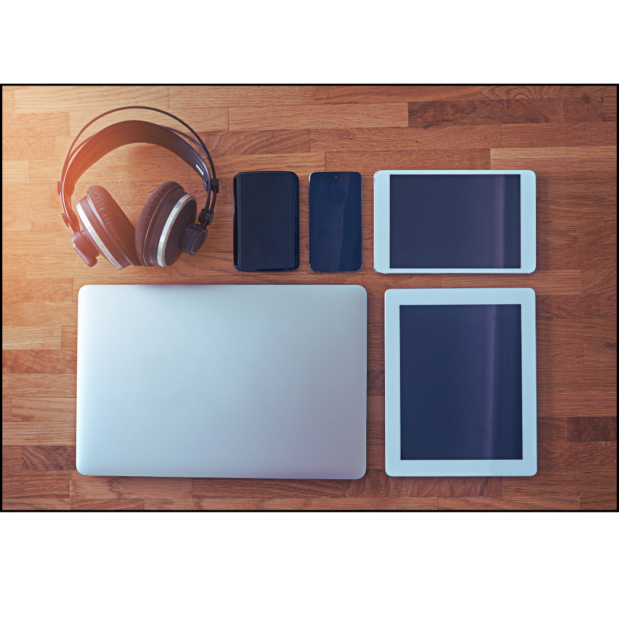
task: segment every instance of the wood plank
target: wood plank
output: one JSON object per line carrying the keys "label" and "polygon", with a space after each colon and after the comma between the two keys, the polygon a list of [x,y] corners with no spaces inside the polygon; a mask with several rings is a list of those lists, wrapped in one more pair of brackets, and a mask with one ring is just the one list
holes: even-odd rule
{"label": "wood plank", "polygon": [[549,247],[538,247],[537,254],[537,268],[541,270],[569,270],[578,268],[585,263],[590,269],[602,270],[611,268],[617,264],[617,244],[597,244],[595,245],[573,245],[570,247],[559,248],[551,246]]}
{"label": "wood plank", "polygon": [[615,297],[611,294],[582,294],[580,295],[551,295],[545,296],[541,295],[537,298],[536,309],[536,316],[539,318],[557,318],[580,317],[584,318],[593,317],[616,317]]}
{"label": "wood plank", "polygon": [[617,368],[617,343],[604,342],[606,343],[584,343],[584,368]]}
{"label": "wood plank", "polygon": [[483,88],[484,97],[502,99],[539,98],[568,98],[585,97],[592,98],[616,95],[616,87],[612,86],[580,85],[572,85],[568,86],[560,85],[539,85],[527,86],[523,85],[513,86],[487,86]]}
{"label": "wood plank", "polygon": [[544,368],[548,369],[561,368],[565,369],[572,368],[582,368],[584,363],[583,346],[580,342],[544,341],[537,341],[537,362],[538,368]]}
{"label": "wood plank", "polygon": [[[475,101],[437,101],[417,103],[408,103],[408,123],[410,127],[429,127],[448,124],[458,125],[469,124],[486,125],[490,124],[541,123],[564,122],[563,99],[518,99],[500,100],[486,99]],[[601,117],[601,103],[599,103],[599,111]]]}
{"label": "wood plank", "polygon": [[2,450],[2,469],[3,475],[9,472],[22,470],[22,446],[11,446],[3,445]]}
{"label": "wood plank", "polygon": [[599,394],[594,390],[588,390],[583,392],[575,391],[566,391],[555,393],[551,391],[538,392],[538,413],[544,416],[566,418],[574,416],[608,416],[616,414],[617,406],[617,398],[616,393],[604,392]]}
{"label": "wood plank", "polygon": [[28,161],[3,161],[2,166],[2,183],[21,183],[25,184],[28,183],[29,175],[29,168]]}
{"label": "wood plank", "polygon": [[[225,510],[282,511],[332,511],[391,510],[412,511],[437,509],[437,498],[413,498],[406,497],[397,499],[383,498],[344,499],[340,498],[307,498],[303,499],[293,498],[269,499],[202,499],[197,502],[199,509],[209,511]],[[153,502],[147,501],[147,510]]]}
{"label": "wood plank", "polygon": [[157,511],[169,511],[192,510],[196,510],[200,509],[200,503],[198,500],[191,498],[177,498],[173,499],[145,499],[145,510],[150,511],[156,510]]}
{"label": "wood plank", "polygon": [[613,172],[616,168],[616,147],[608,146],[597,146],[593,147],[558,147],[536,148],[509,148],[491,149],[491,169],[531,169],[539,175],[548,171],[563,172],[567,169],[575,169],[583,171],[604,172]]}
{"label": "wood plank", "polygon": [[502,124],[502,148],[511,148],[556,147],[616,146],[616,123],[583,122],[585,123],[552,123],[542,124],[538,123],[506,124]]}
{"label": "wood plank", "polygon": [[[4,182],[2,189],[2,212],[3,232],[14,231],[28,231],[32,230],[32,217],[33,207],[48,202],[48,187],[44,184],[36,184],[28,185],[21,183],[12,183]],[[3,246],[3,253],[7,253],[4,248]]]}
{"label": "wood plank", "polygon": [[11,421],[12,405],[12,397],[2,397],[2,422]]}
{"label": "wood plank", "polygon": [[538,435],[538,443],[551,443],[556,442],[563,443],[567,441],[567,419],[547,417],[538,417],[537,427]]}
{"label": "wood plank", "polygon": [[544,389],[556,393],[562,391],[576,391],[596,390],[601,393],[613,393],[616,389],[616,373],[609,369],[539,368],[538,371],[538,389]]}
{"label": "wood plank", "polygon": [[534,477],[503,477],[503,497],[526,496],[534,496],[579,495],[586,492],[611,493],[616,492],[617,480],[616,469],[580,470],[574,466],[568,469],[558,470],[540,470]]}
{"label": "wood plank", "polygon": [[477,149],[501,147],[501,129],[499,125],[455,126],[424,128],[367,128],[336,130],[310,130],[310,147],[313,152],[378,151],[395,151]]}
{"label": "wood plank", "polygon": [[538,445],[538,456],[539,468],[545,470],[577,469],[586,470],[600,468],[616,468],[617,458],[617,446],[616,442],[546,443]]}
{"label": "wood plank", "polygon": [[563,99],[563,120],[565,123],[584,122],[599,122],[603,120],[603,110],[602,99],[599,97],[592,97],[585,96],[578,98],[569,98]]}
{"label": "wood plank", "polygon": [[[94,110],[93,117],[112,108],[130,105],[136,105],[136,100],[141,105],[164,109],[168,108],[168,87],[162,86],[153,87],[131,86],[32,86],[28,89],[16,91],[15,96],[15,106],[17,112],[63,112],[69,109],[83,109]],[[115,119],[117,115],[112,115],[110,119]]]}
{"label": "wood plank", "polygon": [[579,295],[581,291],[581,273],[577,270],[563,270],[559,271],[536,271],[532,274],[492,275],[441,274],[441,284],[442,288],[513,287],[530,287],[534,289],[538,297],[545,295]]}
{"label": "wood plank", "polygon": [[71,510],[102,511],[112,510],[115,511],[140,511],[145,509],[145,501],[142,499],[118,499],[96,500],[77,500],[71,499],[70,506]]}
{"label": "wood plank", "polygon": [[582,243],[589,244],[617,244],[617,213],[610,213],[608,214],[597,214],[594,220],[590,218],[584,218],[581,223],[580,238]]}
{"label": "wood plank", "polygon": [[3,137],[2,142],[2,155],[3,161],[22,161],[30,159],[39,159],[53,156],[55,144],[54,137],[50,136],[44,137],[32,137],[23,136],[19,137]]}
{"label": "wood plank", "polygon": [[76,466],[75,446],[53,445],[38,445],[36,446],[23,446],[22,453],[23,469],[40,471],[49,470],[75,470]]}
{"label": "wood plank", "polygon": [[286,131],[276,130],[274,131],[227,131],[205,132],[200,135],[212,156],[221,155],[283,154],[306,153],[310,152],[310,130]]}
{"label": "wood plank", "polygon": [[40,350],[47,349],[55,349],[60,348],[60,328],[43,324],[38,326],[2,326],[2,346],[3,350],[11,350],[34,349]]}
{"label": "wood plank", "polygon": [[239,479],[210,479],[202,478],[193,480],[192,495],[196,498],[280,498],[292,497],[296,498],[307,497],[343,497],[347,485],[351,482],[339,480],[311,480]]}
{"label": "wood plank", "polygon": [[475,100],[483,98],[483,87],[463,85],[455,86],[406,86],[402,85],[396,86],[347,86],[343,85],[335,86],[315,86],[315,102],[320,103],[382,103],[450,100],[448,101],[465,100]]}
{"label": "wood plank", "polygon": [[[192,127],[195,132],[228,130],[228,109],[224,107],[185,107],[181,109],[170,109],[169,111],[177,116]],[[168,119],[160,114],[144,110],[129,110],[115,113],[107,119],[101,119],[101,128],[114,122],[121,122],[127,120],[143,120],[184,130],[181,126],[172,119]],[[99,113],[108,110],[110,106],[104,106],[99,110],[94,110],[81,108],[71,109],[70,118],[70,135],[74,136]],[[120,151],[115,151],[113,157],[117,157]],[[126,175],[118,180],[128,180]],[[175,175],[167,178],[175,178]]]}
{"label": "wood plank", "polygon": [[[7,278],[3,280],[3,302],[24,302],[37,301],[41,302],[45,301],[52,302],[68,302],[72,300],[72,280],[68,278],[52,277],[33,281],[21,278]],[[57,276],[59,272],[54,273]]]}
{"label": "wood plank", "polygon": [[185,120],[181,113],[185,108],[218,107],[235,107],[240,105],[263,106],[300,105],[314,103],[314,86],[175,86],[170,86],[169,91],[169,98],[170,110]]}
{"label": "wood plank", "polygon": [[606,97],[606,95],[603,99],[603,120],[606,122],[616,122],[617,118],[617,96],[612,96]]}
{"label": "wood plank", "polygon": [[382,470],[374,470],[370,469],[363,479],[350,481],[345,490],[345,497],[383,497],[394,498],[411,497],[484,496],[489,497],[502,495],[501,477],[427,478],[390,477]]}
{"label": "wood plank", "polygon": [[179,478],[129,477],[96,477],[84,476],[75,471],[70,471],[71,500],[142,499],[158,499],[191,498],[192,479]]}
{"label": "wood plank", "polygon": [[51,398],[76,398],[76,379],[74,375],[2,374],[4,396],[5,395],[24,397]]}
{"label": "wood plank", "polygon": [[76,429],[75,420],[68,422],[11,422],[2,424],[2,439],[3,445],[76,445]]}
{"label": "wood plank", "polygon": [[75,423],[76,409],[76,398],[72,398],[12,397],[11,417],[10,420],[14,422],[56,422]]}
{"label": "wood plank", "polygon": [[15,100],[14,95],[14,91],[6,88],[2,86],[2,108],[3,114],[14,113],[14,104]]}
{"label": "wood plank", "polygon": [[40,233],[21,230],[17,231],[12,230],[3,232],[2,253],[29,255],[43,255],[55,252],[55,236],[48,233]]}
{"label": "wood plank", "polygon": [[34,499],[20,499],[2,500],[2,510],[33,511],[51,511],[70,510],[70,500],[67,498],[36,498]]}
{"label": "wood plank", "polygon": [[279,106],[261,107],[252,107],[246,106],[229,108],[229,130],[309,129],[333,129],[363,127],[406,127],[408,123],[407,103],[386,103],[384,104],[356,104]]}
{"label": "wood plank", "polygon": [[578,510],[580,506],[579,496],[552,496],[546,497],[532,496],[530,497],[522,496],[516,497],[484,498],[475,497],[469,498],[438,498],[438,510],[473,510],[477,511],[488,510],[492,511],[499,510],[533,510],[537,511],[542,510]]}
{"label": "wood plank", "polygon": [[583,492],[580,497],[580,510],[608,510],[617,511],[617,493],[601,493]]}
{"label": "wood plank", "polygon": [[612,319],[606,318],[559,318],[547,319],[541,318],[537,320],[537,341],[544,341],[561,340],[567,342],[574,342],[574,341],[586,343],[590,342],[611,341],[616,341],[617,331],[616,323]]}
{"label": "wood plank", "polygon": [[12,499],[34,499],[45,498],[56,499],[69,498],[69,473],[65,471],[13,471],[2,476],[2,499],[4,508],[5,500]]}
{"label": "wood plank", "polygon": [[617,416],[606,416],[604,417],[572,417],[567,419],[567,440],[571,442],[617,442]]}
{"label": "wood plank", "polygon": [[60,327],[69,324],[76,324],[77,320],[77,306],[76,302],[66,302],[62,303],[54,302],[45,302],[33,301],[31,302],[3,303],[3,324],[7,326],[17,326],[28,327],[40,325],[43,320],[48,327]]}
{"label": "wood plank", "polygon": [[25,350],[23,351],[3,351],[2,356],[2,369],[3,373],[8,373],[25,374],[29,373],[40,374],[76,374],[77,359],[76,354],[71,351],[53,350],[55,351],[37,351]]}
{"label": "wood plank", "polygon": [[25,277],[25,256],[21,255],[2,254],[2,277],[3,281],[8,279],[19,280]]}
{"label": "wood plank", "polygon": [[70,122],[69,112],[62,112],[60,113],[45,113],[27,114],[3,113],[2,120],[2,129],[5,136],[18,137],[16,136],[30,137],[37,136],[41,137],[52,136],[69,136]]}
{"label": "wood plank", "polygon": [[72,326],[66,326],[61,327],[61,349],[65,350],[77,351],[77,324]]}
{"label": "wood plank", "polygon": [[616,293],[617,289],[617,269],[616,268],[597,270],[581,270],[582,284],[582,292],[591,294],[598,293]]}

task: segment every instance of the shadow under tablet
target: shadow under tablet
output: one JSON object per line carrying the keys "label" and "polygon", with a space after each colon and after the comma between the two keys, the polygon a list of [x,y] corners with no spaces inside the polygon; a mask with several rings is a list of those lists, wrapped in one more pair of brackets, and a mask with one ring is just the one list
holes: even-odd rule
{"label": "shadow under tablet", "polygon": [[521,305],[425,305],[400,307],[400,338],[401,458],[409,460],[515,460],[523,458],[521,317]]}

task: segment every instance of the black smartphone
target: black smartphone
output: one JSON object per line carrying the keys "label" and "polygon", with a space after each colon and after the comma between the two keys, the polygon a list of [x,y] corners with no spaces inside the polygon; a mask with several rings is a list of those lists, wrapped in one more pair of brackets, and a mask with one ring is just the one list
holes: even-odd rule
{"label": "black smartphone", "polygon": [[272,171],[274,172],[249,172],[237,174],[233,180],[234,206],[233,239],[234,267],[241,271],[283,271],[296,269],[299,265],[299,180],[297,175],[291,172]]}
{"label": "black smartphone", "polygon": [[358,272],[362,266],[362,176],[357,172],[315,172],[310,175],[309,186],[309,257],[311,270],[317,272]]}

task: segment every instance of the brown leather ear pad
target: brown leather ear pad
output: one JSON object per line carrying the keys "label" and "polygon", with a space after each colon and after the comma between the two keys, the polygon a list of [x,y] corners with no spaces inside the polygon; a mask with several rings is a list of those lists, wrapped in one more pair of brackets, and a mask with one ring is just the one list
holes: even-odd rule
{"label": "brown leather ear pad", "polygon": [[[106,189],[100,186],[91,186],[88,190],[88,194],[97,212],[108,231],[114,238],[133,264],[136,265],[142,265],[135,250],[135,229],[126,215]],[[111,252],[114,248],[108,248]]]}
{"label": "brown leather ear pad", "polygon": [[159,186],[151,195],[142,209],[139,216],[135,232],[135,246],[137,254],[142,262],[145,240],[152,217],[161,201],[164,196],[173,189],[181,187],[179,184],[173,181],[167,181]]}

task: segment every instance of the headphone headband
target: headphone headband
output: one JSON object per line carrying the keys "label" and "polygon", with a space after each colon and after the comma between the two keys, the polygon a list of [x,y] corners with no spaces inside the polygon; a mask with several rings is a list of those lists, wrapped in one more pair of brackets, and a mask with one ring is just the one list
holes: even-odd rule
{"label": "headphone headband", "polygon": [[[204,228],[212,221],[216,197],[219,189],[212,160],[204,143],[191,127],[175,116],[162,110],[143,106],[129,106],[108,111],[89,122],[78,134],[71,145],[64,162],[58,188],[63,209],[63,220],[76,233],[79,229],[76,214],[70,209],[70,199],[76,183],[86,170],[108,153],[122,146],[135,143],[147,143],[164,147],[177,155],[199,174],[203,181],[207,195],[206,203],[198,219],[200,225]],[[177,120],[191,131],[200,143],[180,132],[157,124],[138,120],[122,121],[109,126],[85,140],[73,152],[73,146],[85,129],[102,116],[125,109],[144,109],[160,112]],[[178,135],[183,136],[195,144],[206,155],[213,171],[212,179],[205,162],[195,149]],[[213,200],[209,207],[211,191],[213,191]]]}

